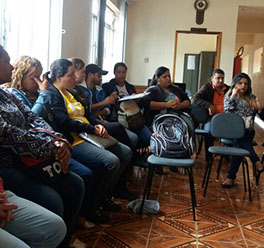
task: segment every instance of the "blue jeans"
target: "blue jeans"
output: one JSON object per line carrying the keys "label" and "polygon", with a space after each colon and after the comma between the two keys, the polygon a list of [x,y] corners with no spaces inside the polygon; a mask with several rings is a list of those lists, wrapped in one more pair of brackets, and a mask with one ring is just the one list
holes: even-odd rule
{"label": "blue jeans", "polygon": [[137,135],[137,134],[126,128],[125,129],[125,130],[128,136],[131,143],[133,149],[136,149],[139,139]]}
{"label": "blue jeans", "polygon": [[5,189],[13,192],[19,196],[34,202],[46,208],[63,217],[63,219],[67,227],[67,232],[65,238],[61,244],[61,247],[67,247],[67,246],[74,231],[76,219],[79,213],[80,207],[81,207],[84,195],[84,187],[83,180],[77,175],[71,172],[69,172],[57,181],[51,186],[49,186],[35,180],[27,175],[19,169],[14,167],[0,167],[0,175],[4,181],[5,185]]}
{"label": "blue jeans", "polygon": [[148,147],[150,144],[150,138],[152,134],[148,127],[145,125],[137,129],[133,130],[133,132],[137,134],[139,139],[138,146],[139,148],[144,147]]}
{"label": "blue jeans", "polygon": [[[249,151],[250,153],[250,157],[249,157],[252,163],[255,164],[259,159],[253,148],[252,143],[255,133],[255,131],[253,130],[246,130],[244,136],[236,141],[234,145],[234,147],[245,149]],[[228,173],[228,178],[234,180],[236,177],[236,173],[238,172],[241,162],[243,158],[238,156],[231,156],[231,164],[230,169]]]}
{"label": "blue jeans", "polygon": [[83,179],[85,186],[85,193],[83,202],[82,207],[80,213],[82,216],[87,217],[88,209],[98,206],[98,201],[104,197],[103,187],[109,175],[109,171],[107,169],[104,165],[104,163],[97,159],[96,159],[85,152],[75,147],[72,149],[72,154],[70,170],[78,175]]}
{"label": "blue jeans", "polygon": [[114,187],[117,183],[121,175],[126,169],[129,165],[131,161],[132,157],[132,153],[131,149],[127,146],[119,142],[111,147],[107,149],[102,149],[88,142],[83,142],[83,143],[76,145],[75,148],[79,149],[89,155],[103,162],[105,166],[110,173],[110,174],[106,180],[105,179],[105,184],[101,191],[105,192],[106,194],[110,194],[114,188]]}
{"label": "blue jeans", "polygon": [[9,202],[18,206],[19,207],[11,212],[15,216],[15,220],[6,223],[0,231],[0,247],[11,248],[17,247],[22,248],[44,248],[57,247],[64,237],[66,233],[66,227],[63,221],[59,216],[32,202],[25,199],[19,197],[10,191],[6,191],[6,195]]}

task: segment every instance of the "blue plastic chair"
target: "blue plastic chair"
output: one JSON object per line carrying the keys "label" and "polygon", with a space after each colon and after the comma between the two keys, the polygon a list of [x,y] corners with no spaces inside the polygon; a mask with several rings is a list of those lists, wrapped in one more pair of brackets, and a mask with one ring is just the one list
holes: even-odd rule
{"label": "blue plastic chair", "polygon": [[193,177],[193,173],[192,169],[195,165],[194,160],[190,158],[182,159],[171,158],[159,157],[152,154],[152,155],[149,156],[147,160],[149,164],[149,168],[147,178],[147,180],[143,196],[140,212],[142,213],[142,211],[144,204],[145,199],[148,199],[149,197],[154,172],[157,165],[164,166],[168,166],[176,168],[183,168],[188,172],[190,189],[192,205],[193,215],[193,220],[196,221],[196,212],[195,214],[196,200],[195,191]]}
{"label": "blue plastic chair", "polygon": [[[242,118],[236,114],[226,113],[219,113],[212,118],[211,123],[211,135],[216,138],[222,138],[234,141],[235,140],[240,138],[244,136],[245,128],[244,122]],[[202,187],[204,187],[204,195],[205,197],[208,185],[212,167],[216,155],[220,155],[239,156],[243,157],[242,164],[243,173],[244,189],[246,193],[248,185],[249,197],[250,201],[252,201],[250,182],[249,172],[247,160],[246,161],[245,157],[249,157],[250,154],[248,150],[234,147],[221,146],[219,145],[217,146],[212,146],[208,148],[208,151],[214,155],[211,162],[207,164],[203,180]],[[246,171],[246,176],[245,174]]]}

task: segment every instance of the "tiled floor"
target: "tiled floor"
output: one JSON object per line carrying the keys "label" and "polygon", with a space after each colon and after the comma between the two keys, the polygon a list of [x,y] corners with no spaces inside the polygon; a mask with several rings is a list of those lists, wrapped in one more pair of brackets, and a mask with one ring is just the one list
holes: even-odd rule
{"label": "tiled floor", "polygon": [[[216,165],[213,169],[208,189],[207,196],[204,198],[202,194],[203,190],[201,187],[202,179],[205,167],[204,151],[196,161],[194,176],[197,204],[197,222],[192,221],[192,213],[189,188],[188,176],[181,173],[174,173],[166,169],[164,175],[155,175],[153,182],[150,199],[158,200],[161,206],[159,215],[143,215],[135,214],[126,208],[128,201],[115,201],[123,206],[121,213],[111,213],[112,220],[109,225],[98,225],[93,228],[85,229],[77,229],[76,234],[78,238],[87,244],[87,247],[100,248],[116,247],[119,248],[141,248],[194,247],[200,248],[215,247],[219,248],[240,247],[264,247],[264,174],[260,179],[260,184],[257,188],[251,179],[253,201],[249,202],[248,194],[244,192],[242,177],[242,170],[239,171],[237,180],[234,188],[228,190],[221,187],[221,183],[225,176],[229,166],[228,162],[224,162],[219,182],[215,180],[216,176]],[[135,176],[130,186],[131,191],[141,195],[145,177],[145,172],[142,170],[135,170]],[[255,139],[259,144],[256,148],[257,153],[261,156],[264,149],[261,145],[264,140],[264,130],[256,127],[257,132]]]}

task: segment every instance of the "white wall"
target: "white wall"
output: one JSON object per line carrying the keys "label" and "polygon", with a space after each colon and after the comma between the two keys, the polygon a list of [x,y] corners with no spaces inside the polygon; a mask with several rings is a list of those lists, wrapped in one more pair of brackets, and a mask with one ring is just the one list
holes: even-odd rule
{"label": "white wall", "polygon": [[[128,10],[127,40],[126,53],[126,62],[129,68],[127,80],[133,84],[146,85],[147,79],[151,78],[156,68],[161,65],[167,66],[172,69],[173,65],[175,34],[175,30],[190,30],[191,27],[206,28],[208,31],[223,32],[220,62],[220,67],[226,72],[226,82],[230,83],[232,78],[233,62],[237,23],[238,5],[251,6],[264,6],[264,0],[210,0],[208,9],[205,12],[204,23],[200,25],[195,24],[196,11],[193,5],[195,1],[187,0],[141,0],[131,5]],[[149,62],[144,64],[144,58],[149,58]]]}
{"label": "white wall", "polygon": [[63,19],[62,28],[67,32],[62,35],[62,48],[61,57],[64,58],[74,57],[78,57],[84,60],[84,62],[88,62],[90,45],[91,41],[90,36],[91,38],[92,9],[92,0],[64,0],[63,13]]}
{"label": "white wall", "polygon": [[217,36],[215,35],[211,35],[191,34],[179,33],[178,36],[176,62],[176,76],[174,81],[177,82],[183,82],[183,76],[184,62],[183,64],[184,58],[184,54],[189,53],[198,54],[202,51],[216,51],[216,40]]}

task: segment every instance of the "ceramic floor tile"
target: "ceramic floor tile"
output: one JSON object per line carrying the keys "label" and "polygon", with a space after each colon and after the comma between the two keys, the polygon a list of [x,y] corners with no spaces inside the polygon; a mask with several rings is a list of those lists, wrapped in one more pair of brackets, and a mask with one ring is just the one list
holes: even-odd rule
{"label": "ceramic floor tile", "polygon": [[243,231],[246,241],[246,242],[249,248],[253,248],[253,247],[257,248],[261,248],[264,247],[264,235],[263,226],[263,222],[259,223],[256,223],[251,225],[251,230],[247,229],[250,227],[244,228],[243,227]]}
{"label": "ceramic floor tile", "polygon": [[[203,197],[203,189],[201,186],[206,165],[204,151],[202,151],[198,159],[195,160],[194,179],[197,205],[196,210],[197,222],[193,221],[190,192],[189,187],[189,180],[187,174],[170,172],[169,168],[164,167],[164,175],[154,174],[152,187],[150,194],[150,199],[158,200],[160,204],[160,212],[156,215],[145,215],[135,214],[126,208],[128,201],[116,199],[114,201],[122,206],[122,210],[118,213],[110,213],[111,221],[108,225],[96,225],[95,227],[87,229],[77,228],[75,236],[87,244],[87,248],[164,248],[168,247],[173,248],[238,248],[242,247],[253,248],[264,248],[264,173],[261,177],[259,186],[256,186],[252,173],[252,168],[250,163],[250,175],[252,194],[252,202],[249,201],[248,193],[244,191],[242,171],[241,167],[238,173],[235,187],[228,189],[222,188],[221,184],[226,177],[230,164],[226,161],[223,162],[219,180],[216,180],[216,170],[219,157],[217,157],[213,167],[207,191],[206,197]],[[142,196],[145,184],[146,176],[146,170],[135,167],[128,188],[139,197]],[[263,130],[257,128],[256,140],[260,145],[264,139]],[[264,149],[261,145],[256,148],[257,153],[261,156]]]}
{"label": "ceramic floor tile", "polygon": [[200,240],[206,244],[210,245],[213,247],[219,247],[223,248],[230,247],[234,248],[241,247],[246,247],[246,242],[244,238],[240,229],[238,228],[231,228],[233,229],[226,230],[219,233],[213,234],[200,239]]}

